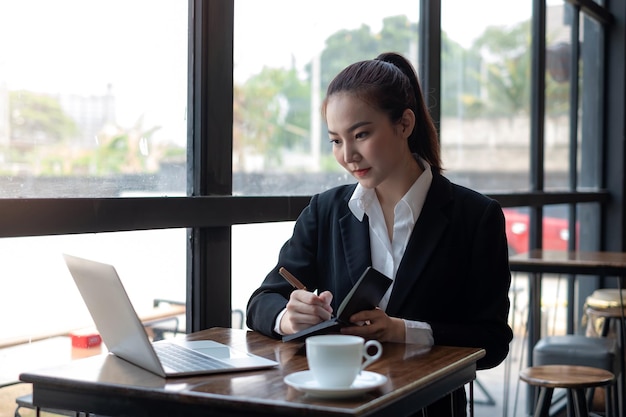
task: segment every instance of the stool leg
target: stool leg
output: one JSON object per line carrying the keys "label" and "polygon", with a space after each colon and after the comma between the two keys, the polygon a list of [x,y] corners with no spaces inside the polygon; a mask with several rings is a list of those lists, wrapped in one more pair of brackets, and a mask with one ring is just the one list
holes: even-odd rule
{"label": "stool leg", "polygon": [[474,387],[473,380],[471,380],[469,384],[469,407],[470,417],[474,417]]}
{"label": "stool leg", "polygon": [[585,391],[585,395],[587,406],[587,410],[592,410],[593,404],[594,394],[596,390],[595,388],[590,388],[586,390]]}
{"label": "stool leg", "polygon": [[575,412],[575,417],[588,417],[589,415],[585,393],[584,389],[572,389],[571,391],[573,399],[573,405]]}
{"label": "stool leg", "polygon": [[612,417],[614,412],[613,403],[613,392],[614,392],[613,388],[615,384],[611,384],[605,388],[605,417]]}
{"label": "stool leg", "polygon": [[534,417],[549,417],[549,412],[553,393],[554,389],[546,387],[541,387],[539,393],[538,399],[535,410]]}

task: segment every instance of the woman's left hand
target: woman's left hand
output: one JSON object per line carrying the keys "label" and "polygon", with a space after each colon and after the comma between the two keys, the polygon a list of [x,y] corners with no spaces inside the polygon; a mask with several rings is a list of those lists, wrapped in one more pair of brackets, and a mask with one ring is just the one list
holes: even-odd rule
{"label": "woman's left hand", "polygon": [[382,342],[392,342],[405,343],[405,325],[403,320],[401,319],[388,316],[384,311],[379,308],[371,310],[365,310],[355,314],[349,319],[353,323],[359,323],[359,325],[345,327],[341,329],[341,333],[360,336],[366,339],[375,339]]}

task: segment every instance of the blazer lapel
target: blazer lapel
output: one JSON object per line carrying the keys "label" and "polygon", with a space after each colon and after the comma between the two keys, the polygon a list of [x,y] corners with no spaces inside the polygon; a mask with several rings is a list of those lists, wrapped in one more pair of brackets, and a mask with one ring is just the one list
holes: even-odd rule
{"label": "blazer lapel", "polygon": [[411,293],[411,287],[418,284],[421,279],[432,279],[437,277],[426,278],[421,275],[428,260],[435,249],[440,238],[448,226],[449,220],[444,208],[452,199],[451,188],[449,181],[440,175],[433,172],[433,180],[421,213],[417,220],[410,238],[402,260],[397,272],[389,302],[386,310],[389,315],[397,314],[406,299],[407,295]]}
{"label": "blazer lapel", "polygon": [[350,280],[354,285],[366,268],[371,265],[371,255],[369,233],[369,223],[368,218],[365,214],[363,221],[359,221],[348,209],[348,213],[339,220],[342,241]]}

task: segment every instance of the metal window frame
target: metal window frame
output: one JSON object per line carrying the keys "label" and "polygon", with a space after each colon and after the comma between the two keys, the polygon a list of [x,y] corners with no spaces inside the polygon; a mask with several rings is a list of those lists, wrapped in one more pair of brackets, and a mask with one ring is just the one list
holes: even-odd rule
{"label": "metal window frame", "polygon": [[[308,201],[310,196],[232,197],[232,93],[234,0],[189,0],[189,118],[188,197],[140,198],[0,199],[0,237],[55,235],[169,228],[189,228],[187,295],[189,331],[230,324],[231,250],[231,225],[238,224],[295,220]],[[601,219],[603,248],[623,249],[625,240],[624,217],[621,205],[626,187],[624,176],[623,122],[624,118],[624,39],[616,34],[607,42],[621,54],[606,54],[607,81],[619,86],[618,91],[607,91],[607,125],[614,127],[606,147],[618,150],[603,157],[606,189],[602,187],[588,191],[545,192],[542,185],[543,170],[541,148],[541,79],[534,79],[533,86],[536,96],[533,100],[534,114],[532,165],[533,188],[527,193],[489,194],[506,207],[530,206],[535,214],[534,243],[538,242],[542,206],[552,204],[598,203],[607,208],[607,216],[613,223],[609,227],[606,220]],[[420,26],[422,82],[435,120],[439,122],[440,84],[440,28],[441,0],[429,0],[420,2],[421,20],[429,23]],[[566,0],[605,24],[611,23],[611,15],[617,13],[623,18],[626,12],[610,2],[608,7],[601,7],[590,1]],[[537,50],[534,71],[545,72],[544,52]],[[546,1],[534,0],[533,6],[539,14]],[[533,28],[539,35],[546,29],[539,21]],[[617,178],[610,177],[606,170],[617,173]]]}

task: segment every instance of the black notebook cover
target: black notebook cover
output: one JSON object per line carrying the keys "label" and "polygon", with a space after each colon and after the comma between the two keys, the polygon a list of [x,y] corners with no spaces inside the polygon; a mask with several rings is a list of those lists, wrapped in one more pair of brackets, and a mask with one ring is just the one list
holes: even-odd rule
{"label": "black notebook cover", "polygon": [[346,326],[351,324],[349,318],[354,314],[360,311],[372,309],[376,307],[384,295],[391,284],[392,280],[373,268],[369,266],[364,272],[340,305],[337,311],[337,315],[328,320],[293,334],[283,336],[283,342],[305,338],[312,335],[336,332],[341,327]]}

